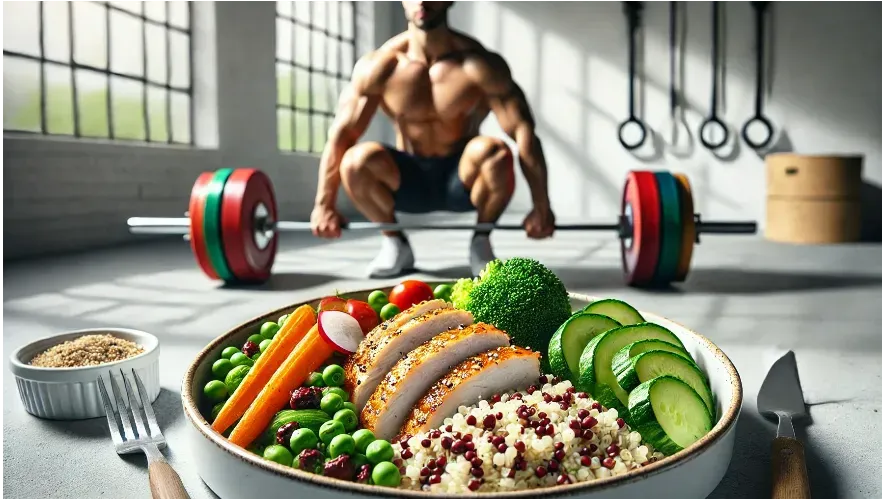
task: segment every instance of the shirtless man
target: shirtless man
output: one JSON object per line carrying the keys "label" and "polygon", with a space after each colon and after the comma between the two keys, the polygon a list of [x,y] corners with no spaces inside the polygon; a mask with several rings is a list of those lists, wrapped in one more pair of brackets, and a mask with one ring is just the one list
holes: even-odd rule
{"label": "shirtless man", "polygon": [[[537,239],[552,236],[555,222],[547,190],[547,172],[541,144],[534,132],[534,120],[521,88],[513,81],[508,65],[498,54],[488,51],[479,42],[447,27],[447,12],[454,2],[402,2],[409,28],[356,62],[349,87],[342,93],[321,161],[315,205],[310,218],[314,235],[327,238],[339,238],[344,220],[335,207],[340,182],[358,210],[369,220],[380,223],[395,223],[395,211],[406,213],[451,212],[477,212],[477,223],[495,223],[506,208],[514,192],[515,179],[512,152],[502,139],[479,135],[479,126],[491,110],[504,130],[517,143],[521,168],[530,187],[533,207],[522,223],[528,236]],[[414,255],[404,233],[384,232],[380,252],[367,268],[369,277],[393,277],[414,266]],[[393,147],[374,142],[358,143],[378,108],[391,118],[397,130],[397,145]],[[488,233],[474,233],[470,244],[470,266],[474,276],[494,257]]]}

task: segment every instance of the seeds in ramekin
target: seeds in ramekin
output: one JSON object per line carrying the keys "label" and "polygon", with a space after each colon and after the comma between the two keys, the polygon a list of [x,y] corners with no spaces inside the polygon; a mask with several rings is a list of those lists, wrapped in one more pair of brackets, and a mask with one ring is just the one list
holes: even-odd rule
{"label": "seeds in ramekin", "polygon": [[51,347],[40,353],[30,360],[29,364],[38,367],[62,368],[94,366],[122,360],[135,356],[144,352],[143,347],[131,341],[108,334],[95,334],[93,335],[84,335]]}

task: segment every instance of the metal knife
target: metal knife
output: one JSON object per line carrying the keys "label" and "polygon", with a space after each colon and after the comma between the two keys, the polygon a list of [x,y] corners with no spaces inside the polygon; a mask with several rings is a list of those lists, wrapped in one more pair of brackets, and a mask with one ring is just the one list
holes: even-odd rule
{"label": "metal knife", "polygon": [[810,499],[811,495],[806,468],[804,446],[795,436],[792,420],[807,415],[794,353],[789,351],[772,365],[762,385],[757,398],[757,406],[760,413],[767,418],[778,418],[777,436],[772,443],[772,499]]}

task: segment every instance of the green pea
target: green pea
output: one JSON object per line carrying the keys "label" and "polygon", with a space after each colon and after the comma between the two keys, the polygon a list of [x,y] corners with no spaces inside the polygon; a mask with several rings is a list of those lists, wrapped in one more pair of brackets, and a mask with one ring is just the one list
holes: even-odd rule
{"label": "green pea", "polygon": [[375,485],[391,487],[397,487],[401,481],[400,471],[394,463],[388,461],[384,461],[375,465],[372,471],[371,476],[372,480]]}
{"label": "green pea", "polygon": [[317,372],[312,372],[307,378],[306,383],[305,381],[305,386],[310,387],[323,387],[325,386],[323,378],[321,373]]}
{"label": "green pea", "polygon": [[344,401],[338,394],[334,393],[328,393],[323,396],[320,402],[321,409],[329,415],[331,415],[342,408]]}
{"label": "green pea", "polygon": [[390,443],[385,440],[375,440],[367,446],[365,453],[371,464],[375,465],[375,466],[384,461],[388,461],[392,459],[394,455],[393,449]]}
{"label": "green pea", "polygon": [[331,394],[332,393],[339,395],[343,401],[349,401],[349,395],[346,391],[339,387],[330,387],[323,390],[323,395]]}
{"label": "green pea", "polygon": [[[319,431],[319,439],[326,444],[328,444],[338,435],[345,433],[345,429],[340,421],[330,420],[321,425]],[[391,444],[390,446],[390,452],[391,450]]]}
{"label": "green pea", "polygon": [[210,400],[215,401],[221,401],[225,399],[228,393],[226,385],[222,382],[218,380],[211,380],[205,385],[204,389],[204,393]]}
{"label": "green pea", "polygon": [[300,428],[292,432],[289,442],[289,445],[294,455],[299,455],[303,450],[316,448],[318,442],[318,438],[312,429],[306,428]]}
{"label": "green pea", "polygon": [[356,470],[360,470],[363,465],[369,465],[370,463],[365,455],[357,452],[350,455],[350,457],[353,466]]}
{"label": "green pea", "polygon": [[344,433],[336,436],[332,439],[328,445],[328,451],[332,459],[344,454],[349,455],[354,454],[355,448],[355,444],[352,436]]}
{"label": "green pea", "polygon": [[231,369],[232,370],[234,366],[229,360],[225,358],[221,358],[214,362],[212,366],[212,371],[215,376],[219,379],[224,379]]}
{"label": "green pea", "polygon": [[280,324],[273,322],[266,322],[261,326],[260,331],[260,335],[267,339],[273,339],[280,329]]}
{"label": "green pea", "polygon": [[211,418],[212,422],[216,419],[219,413],[222,409],[224,406],[224,402],[219,402],[212,407],[211,414]]}
{"label": "green pea", "polygon": [[380,315],[381,319],[385,321],[390,319],[399,313],[400,313],[399,307],[392,303],[388,303],[381,308]]}
{"label": "green pea", "polygon": [[436,286],[433,292],[435,299],[442,299],[446,301],[450,301],[453,289],[453,287],[449,284],[441,284]]}
{"label": "green pea", "polygon": [[250,366],[236,366],[227,375],[224,381],[229,393],[232,394],[236,390],[250,370]]}
{"label": "green pea", "polygon": [[263,454],[264,458],[286,466],[291,466],[293,462],[293,455],[288,449],[281,445],[274,444],[269,446],[264,449]]}
{"label": "green pea", "polygon": [[280,327],[284,325],[288,318],[288,314],[283,314],[285,315],[280,316],[276,322]]}
{"label": "green pea", "polygon": [[259,344],[259,350],[261,353],[265,352],[267,348],[271,345],[272,341],[273,340],[267,339],[263,339]]}
{"label": "green pea", "polygon": [[368,297],[368,304],[379,314],[382,308],[389,302],[386,293],[381,290],[374,290]]}
{"label": "green pea", "polygon": [[226,359],[230,359],[235,353],[239,353],[240,351],[237,347],[233,346],[230,346],[223,349],[221,354],[222,358]]}
{"label": "green pea", "polygon": [[357,453],[365,454],[367,449],[368,445],[376,440],[374,433],[370,430],[365,428],[363,428],[356,431],[352,435],[355,442],[355,449]]}
{"label": "green pea", "polygon": [[349,409],[343,408],[334,413],[333,419],[339,421],[344,427],[347,432],[353,431],[358,425],[358,418],[355,413],[355,412]]}
{"label": "green pea", "polygon": [[344,369],[339,365],[335,364],[331,364],[322,371],[322,377],[326,385],[330,387],[338,387],[343,384],[344,376]]}
{"label": "green pea", "polygon": [[247,340],[256,344],[260,344],[266,338],[262,336],[259,334],[253,334],[249,336]]}
{"label": "green pea", "polygon": [[357,413],[357,409],[354,403],[347,401],[343,403],[343,408],[345,409],[349,409]]}
{"label": "green pea", "polygon": [[230,361],[234,367],[238,367],[243,365],[252,366],[254,361],[248,357],[248,356],[241,352],[236,352],[230,359]]}

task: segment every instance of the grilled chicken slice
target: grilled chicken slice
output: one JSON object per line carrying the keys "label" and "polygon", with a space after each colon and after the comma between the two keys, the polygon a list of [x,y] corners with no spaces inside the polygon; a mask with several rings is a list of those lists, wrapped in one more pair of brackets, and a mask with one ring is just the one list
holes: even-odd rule
{"label": "grilled chicken slice", "polygon": [[430,390],[416,403],[411,414],[402,426],[398,436],[413,435],[423,431],[440,427],[445,418],[453,416],[461,405],[472,405],[495,394],[500,394],[508,391],[524,389],[540,377],[540,353],[517,346],[504,346],[473,356],[454,367],[448,374],[434,384]]}
{"label": "grilled chicken slice", "polygon": [[420,397],[439,379],[449,372],[450,368],[473,356],[482,352],[509,345],[509,338],[507,334],[493,326],[485,323],[478,323],[472,325],[443,332],[411,351],[395,364],[372,394],[361,413],[361,420],[364,427],[373,431],[377,438],[389,440],[394,437]]}
{"label": "grilled chicken slice", "polygon": [[473,324],[473,316],[467,311],[446,307],[433,310],[413,318],[394,330],[390,328],[373,338],[372,345],[357,360],[354,355],[347,361],[346,371],[354,374],[346,380],[344,387],[351,394],[351,398],[358,411],[362,409],[370,396],[395,363],[416,347],[442,332],[462,326],[467,326]]}

